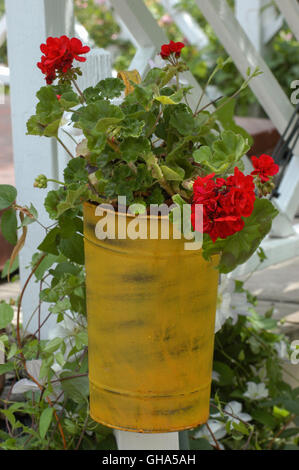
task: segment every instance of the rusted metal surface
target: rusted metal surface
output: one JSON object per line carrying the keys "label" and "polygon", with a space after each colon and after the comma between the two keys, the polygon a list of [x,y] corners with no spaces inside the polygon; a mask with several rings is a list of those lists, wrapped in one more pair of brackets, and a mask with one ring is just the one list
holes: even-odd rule
{"label": "rusted metal surface", "polygon": [[[184,251],[184,240],[132,240],[128,239],[100,240],[95,236],[95,228],[99,218],[94,215],[95,206],[86,203],[84,211],[89,349],[90,413],[93,419],[108,426],[122,430],[153,433],[175,431],[191,428],[208,420],[209,409],[218,272],[215,268],[217,260],[209,263],[202,258],[200,251]],[[116,226],[127,227],[131,218],[121,213]],[[150,219],[145,216],[147,228]]]}

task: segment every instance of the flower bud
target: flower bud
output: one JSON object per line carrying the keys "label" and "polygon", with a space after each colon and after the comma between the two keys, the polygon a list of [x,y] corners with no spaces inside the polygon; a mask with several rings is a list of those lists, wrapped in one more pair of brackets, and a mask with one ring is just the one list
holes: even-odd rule
{"label": "flower bud", "polygon": [[46,176],[44,175],[40,175],[35,179],[34,186],[34,187],[42,189],[46,189],[47,187],[48,181]]}

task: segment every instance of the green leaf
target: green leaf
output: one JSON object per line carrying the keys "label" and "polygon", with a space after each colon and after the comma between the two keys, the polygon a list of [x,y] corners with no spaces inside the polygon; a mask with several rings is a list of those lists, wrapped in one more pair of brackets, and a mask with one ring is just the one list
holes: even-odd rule
{"label": "green leaf", "polygon": [[129,137],[131,137],[138,138],[142,133],[143,129],[145,125],[145,121],[131,118],[126,118],[121,122],[120,136],[125,139]]}
{"label": "green leaf", "polygon": [[223,386],[232,385],[235,377],[234,372],[229,366],[224,363],[218,361],[214,361],[213,368],[214,371],[218,372],[220,376],[219,378],[219,382],[216,382],[221,386]]}
{"label": "green leaf", "polygon": [[51,219],[56,219],[57,217],[57,207],[59,203],[60,202],[65,200],[66,196],[66,190],[62,187],[61,187],[57,190],[55,190],[49,191],[45,199],[44,204],[45,207]]}
{"label": "green leaf", "polygon": [[195,120],[192,111],[186,105],[180,104],[175,108],[171,114],[170,121],[169,120],[170,125],[176,129],[180,134],[184,136],[188,136],[193,134],[195,130]]}
{"label": "green leaf", "polygon": [[7,303],[1,302],[0,305],[0,329],[3,329],[7,327],[11,322],[13,318],[14,314],[13,308],[9,305]]}
{"label": "green leaf", "polygon": [[16,213],[14,209],[7,209],[1,216],[1,230],[2,234],[4,237],[10,244],[15,245],[17,242],[17,222]]}
{"label": "green leaf", "polygon": [[79,157],[75,158],[74,158],[69,161],[67,166],[64,171],[64,179],[66,184],[78,182],[79,183],[87,183],[88,181],[88,173],[86,169],[86,162],[84,158]]}
{"label": "green leaf", "polygon": [[[19,259],[20,258],[16,257],[13,262],[11,267],[9,271],[10,271],[10,274],[14,273],[19,267]],[[2,271],[1,275],[1,279],[4,279],[8,274],[8,270],[10,262],[10,260],[7,260],[5,264]]]}
{"label": "green leaf", "polygon": [[0,375],[4,374],[13,370],[14,370],[15,366],[13,362],[8,362],[4,364],[0,364]]}
{"label": "green leaf", "polygon": [[58,337],[56,338],[55,338],[46,343],[45,347],[43,349],[44,352],[48,353],[52,353],[56,351],[61,345],[63,341],[63,339],[59,337]]}
{"label": "green leaf", "polygon": [[87,186],[83,185],[78,186],[74,185],[74,189],[71,187],[65,191],[65,199],[57,204],[57,208],[56,217],[60,217],[63,214],[70,209],[74,209],[80,207],[84,201],[88,200],[90,195],[90,191]]}
{"label": "green leaf", "polygon": [[252,325],[254,329],[258,331],[263,329],[268,330],[269,330],[273,329],[277,327],[277,321],[273,319],[264,317],[264,316],[258,314],[254,309],[250,308],[249,310],[250,314],[250,316],[248,316],[248,320]]}
{"label": "green leaf", "polygon": [[173,169],[165,165],[161,165],[161,169],[166,180],[171,181],[179,181],[179,182],[183,181],[185,172],[184,171],[182,168],[178,167],[175,168],[177,169]]}
{"label": "green leaf", "polygon": [[[49,269],[54,263],[59,262],[59,257],[55,255],[51,254],[47,254],[46,256],[41,262],[36,270],[34,274],[37,280],[41,280],[43,277],[46,271],[50,270]],[[40,258],[40,254],[37,254],[37,256],[35,260],[35,263],[32,261],[35,264],[38,260]],[[56,240],[55,236],[52,237]],[[43,251],[45,250],[40,250]]]}
{"label": "green leaf", "polygon": [[277,406],[274,406],[273,409],[273,416],[275,416],[277,418],[283,419],[287,418],[290,414],[290,412],[288,410],[281,408]]}
{"label": "green leaf", "polygon": [[[215,250],[217,245],[222,253],[219,265],[220,272],[227,273],[233,270],[239,265],[244,263],[251,257],[258,247],[263,239],[271,229],[272,221],[276,216],[278,212],[271,202],[266,199],[256,199],[254,206],[254,209],[250,217],[244,219],[245,225],[242,230],[224,240],[220,240],[219,244],[215,243]],[[206,245],[207,250],[209,250],[209,242]]]}
{"label": "green leaf", "polygon": [[39,250],[45,252],[45,253],[49,253],[53,255],[59,255],[59,253],[58,248],[57,248],[60,236],[60,231],[58,227],[54,227],[50,232],[48,232],[46,236],[42,242],[38,247]]}
{"label": "green leaf", "polygon": [[201,147],[192,154],[195,161],[205,167],[209,172],[213,172],[216,174],[222,174],[231,172],[236,165],[240,166],[239,160],[244,156],[249,149],[248,141],[238,134],[238,135],[231,131],[225,131],[221,133],[221,138],[213,143],[212,148],[205,146]]}
{"label": "green leaf", "polygon": [[16,188],[10,185],[5,185],[1,184],[0,187],[0,210],[3,210],[8,208],[13,204],[16,199],[17,195],[17,191]]}
{"label": "green leaf", "polygon": [[112,99],[120,96],[123,91],[125,88],[125,86],[122,80],[118,78],[112,78],[108,77],[97,84],[95,88],[98,92],[99,91],[102,97],[108,99]]}
{"label": "green leaf", "polygon": [[178,104],[169,96],[165,96],[161,95],[163,96],[156,96],[155,99],[157,101],[164,105],[173,105]]}
{"label": "green leaf", "polygon": [[[234,99],[227,102],[227,103],[214,113],[217,118],[221,123],[223,130],[229,130],[233,132],[242,136],[245,140],[247,139],[250,146],[253,144],[253,139],[251,135],[247,133],[245,129],[235,123],[234,116],[235,118],[235,112],[236,100]],[[223,98],[217,102],[217,107],[220,107],[227,98]]]}
{"label": "green leaf", "polygon": [[75,263],[83,265],[84,263],[84,248],[83,237],[76,233],[73,236],[67,239],[62,239],[59,245],[59,248],[62,254]]}
{"label": "green leaf", "polygon": [[53,416],[53,411],[54,411],[52,407],[50,407],[45,409],[44,409],[40,417],[39,426],[39,432],[42,439],[44,439],[47,433],[51,423]]}
{"label": "green leaf", "polygon": [[190,450],[214,450],[212,446],[210,445],[209,441],[205,438],[200,438],[196,439],[190,439]]}
{"label": "green leaf", "polygon": [[149,140],[143,137],[135,138],[129,136],[120,146],[120,150],[122,153],[122,159],[128,162],[135,162],[137,159],[150,151],[150,144]]}
{"label": "green leaf", "polygon": [[[88,377],[78,377],[75,378],[64,380],[61,383],[62,388],[67,395],[71,399],[76,403],[80,404],[80,403],[88,401],[89,389],[89,384]],[[59,375],[64,379],[73,375],[71,372],[63,372]]]}
{"label": "green leaf", "polygon": [[79,109],[77,113],[73,119],[77,120],[75,127],[81,128],[86,135],[87,135],[93,132],[93,134],[98,133],[105,132],[109,127],[114,126],[120,123],[123,119],[124,115],[120,108],[116,106],[112,105],[106,100],[101,100],[90,104]]}
{"label": "green leaf", "polygon": [[27,134],[51,137],[57,137],[59,128],[64,111],[64,110],[56,96],[55,87],[47,86],[41,88],[37,93],[37,97],[39,101],[36,107],[36,114],[29,119],[27,123]]}
{"label": "green leaf", "polygon": [[276,426],[277,422],[276,420],[269,412],[262,409],[257,409],[253,411],[252,410],[251,414],[254,420],[272,429]]}

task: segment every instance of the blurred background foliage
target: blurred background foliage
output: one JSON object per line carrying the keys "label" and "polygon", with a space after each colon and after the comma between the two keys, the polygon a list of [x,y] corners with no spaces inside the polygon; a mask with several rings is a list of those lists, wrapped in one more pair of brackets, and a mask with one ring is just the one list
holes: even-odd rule
{"label": "blurred background foliage", "polygon": [[[158,0],[145,0],[146,4],[169,38],[175,41],[184,41],[187,47],[183,50],[183,57],[188,63],[192,72],[202,87],[215,66],[218,57],[226,58],[227,54],[210,25],[208,24],[193,0],[179,0],[178,7],[190,13],[197,22],[209,40],[209,45],[199,51],[195,46],[190,45],[181,33],[169,14]],[[95,46],[100,47],[110,51],[113,58],[113,66],[117,71],[127,69],[135,53],[135,48],[122,31],[114,16],[113,11],[109,7],[109,3],[105,0],[74,0],[76,18],[86,29]],[[290,83],[294,80],[299,79],[299,65],[298,60],[299,44],[285,23],[280,30],[265,47],[264,57],[269,66],[287,95],[291,95]],[[220,89],[222,94],[228,96],[238,89],[243,80],[234,64],[230,63],[214,77],[213,85]],[[263,113],[250,89],[246,89],[238,100],[236,114],[243,116],[257,114],[263,116]],[[7,63],[6,44],[0,48],[0,63]],[[0,16],[4,11],[4,0],[0,0]],[[230,7],[234,9],[234,0],[228,0]],[[265,7],[272,5],[273,1],[269,0],[269,4]]]}
{"label": "blurred background foliage", "polygon": [[[169,38],[175,41],[184,41],[187,46],[183,51],[183,57],[188,63],[192,72],[199,82],[203,86],[215,66],[218,57],[227,58],[227,53],[219,41],[210,25],[208,24],[193,0],[180,0],[178,7],[190,13],[205,33],[209,40],[209,45],[199,51],[196,47],[189,44],[173,21],[171,17],[163,7],[159,0],[144,0],[148,7]],[[96,46],[111,50],[115,59],[114,66],[116,70],[127,69],[134,55],[135,50],[131,43],[123,38],[119,27],[107,5],[106,0],[75,0],[76,16],[81,23],[85,26]],[[265,48],[265,59],[279,82],[289,97],[291,93],[290,83],[299,77],[299,65],[298,61],[299,45],[285,23],[282,28]],[[235,65],[231,62],[215,76],[213,84],[219,88],[224,95],[229,95],[239,88],[243,80]],[[236,111],[238,115],[244,116],[257,113],[257,102],[251,90],[247,89],[238,100]],[[230,7],[234,9],[234,0],[229,0]],[[258,109],[258,114],[263,115],[262,110]],[[106,27],[101,28],[102,24]]]}

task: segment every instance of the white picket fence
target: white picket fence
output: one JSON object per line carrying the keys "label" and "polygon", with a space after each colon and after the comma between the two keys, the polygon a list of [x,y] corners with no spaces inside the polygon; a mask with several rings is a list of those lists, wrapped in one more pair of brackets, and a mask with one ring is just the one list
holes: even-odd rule
{"label": "white picket fence", "polygon": [[[15,169],[19,203],[24,204],[32,202],[39,212],[41,221],[45,224],[49,222],[43,208],[44,191],[33,189],[34,177],[42,173],[53,179],[59,179],[67,158],[54,141],[26,135],[26,121],[34,111],[36,101],[35,93],[45,83],[35,64],[40,55],[39,45],[47,36],[74,35],[73,0],[6,0],[6,13],[10,75],[12,119]],[[244,25],[252,13],[249,38],[229,8],[225,0],[194,0],[201,10],[240,71],[245,76],[248,66],[252,69],[258,66],[265,72],[259,79],[252,81],[251,88],[278,130],[282,133],[293,111],[293,107],[259,53],[263,45],[280,26],[283,17],[277,16],[265,27],[265,20],[261,20],[260,9],[264,4],[264,0],[237,0],[237,16]],[[281,196],[275,201],[281,212],[273,231],[274,238],[269,238],[262,244],[268,258],[264,266],[276,263],[299,254],[299,228],[292,224],[298,206],[299,186],[299,146],[285,174],[281,189]],[[154,59],[162,44],[169,41],[142,0],[109,0],[120,20],[126,27],[138,48],[130,68],[137,68],[143,75],[148,68],[150,59]],[[163,435],[136,435],[117,431],[118,449],[179,449],[178,433]],[[84,74],[81,84],[83,88],[111,75],[109,55],[103,50],[94,50],[83,67]],[[176,0],[162,0],[163,4],[173,16],[183,35],[195,37],[199,45],[204,45],[207,39],[189,14],[175,11]],[[21,279],[23,283],[26,278],[31,257],[43,235],[43,231],[37,224],[30,226],[26,247],[20,257]],[[294,32],[298,36],[299,16],[297,0],[276,0],[276,4]],[[24,324],[28,322],[32,312],[38,302],[38,285],[31,283],[23,301]],[[184,76],[194,88],[191,105],[197,101],[201,88],[190,72]],[[235,274],[243,273],[254,268],[257,261],[254,256],[245,266],[239,268]],[[32,318],[29,330],[36,331],[37,320]],[[48,313],[44,309],[42,319]],[[205,97],[206,104],[210,98]],[[52,326],[48,321],[48,329]]]}

